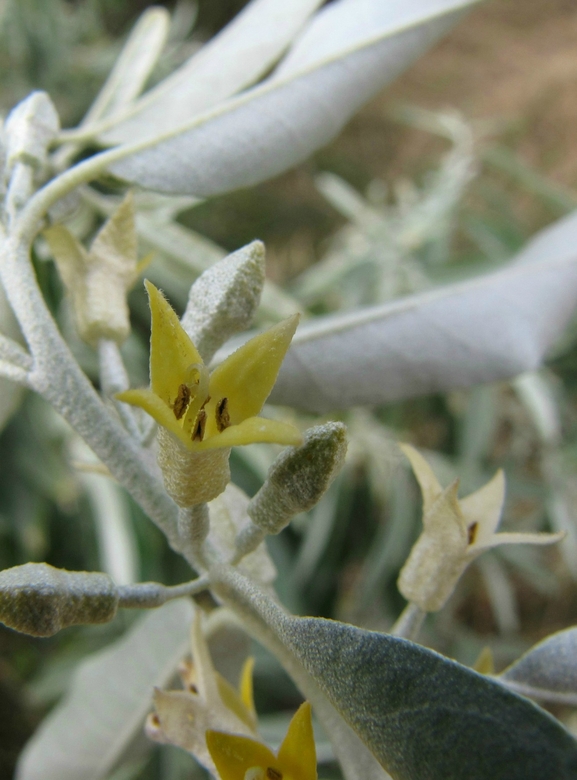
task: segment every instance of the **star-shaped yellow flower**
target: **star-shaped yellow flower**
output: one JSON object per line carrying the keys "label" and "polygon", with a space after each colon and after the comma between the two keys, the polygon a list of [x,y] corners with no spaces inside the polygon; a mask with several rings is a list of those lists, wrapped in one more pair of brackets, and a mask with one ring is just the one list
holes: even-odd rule
{"label": "star-shaped yellow flower", "polygon": [[207,731],[206,740],[209,752],[222,780],[317,780],[316,753],[312,726],[310,705],[306,701],[296,713],[291,721],[285,738],[276,756],[265,744],[248,737],[217,731]]}
{"label": "star-shaped yellow flower", "polygon": [[400,444],[401,449],[408,458],[423,495],[423,531],[414,546],[400,574],[397,586],[404,596],[425,611],[435,611],[440,610],[453,591],[458,580],[469,563],[484,551],[503,544],[550,544],[564,538],[564,532],[554,534],[542,533],[497,533],[505,497],[505,477],[501,470],[483,487],[463,499],[457,499],[458,479],[443,489],[426,460],[417,450],[409,445]]}
{"label": "star-shaped yellow flower", "polygon": [[297,314],[251,339],[231,355],[210,374],[195,346],[182,327],[176,314],[156,287],[146,280],[151,312],[150,389],[132,389],[116,395],[119,400],[141,407],[159,423],[159,459],[168,492],[181,507],[210,500],[220,494],[229,481],[228,458],[230,447],[259,442],[273,442],[286,445],[298,445],[303,441],[300,432],[290,424],[257,416],[271,391],[298,322]]}

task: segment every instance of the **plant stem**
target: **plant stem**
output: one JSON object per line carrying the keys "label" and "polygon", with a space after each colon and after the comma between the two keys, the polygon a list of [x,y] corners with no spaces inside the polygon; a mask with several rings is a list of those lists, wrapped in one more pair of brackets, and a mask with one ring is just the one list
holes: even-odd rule
{"label": "plant stem", "polygon": [[7,336],[0,334],[0,360],[5,360],[27,371],[31,369],[33,365],[32,357],[15,341]]}
{"label": "plant stem", "polygon": [[205,544],[209,531],[209,511],[206,502],[192,507],[180,508],[178,518],[179,547],[181,552],[192,566],[199,572],[208,570],[210,563],[206,555]]}
{"label": "plant stem", "polygon": [[210,585],[209,577],[203,576],[189,582],[174,586],[165,586],[159,583],[151,582],[140,583],[118,587],[119,601],[119,608],[141,608],[145,609],[156,608],[173,599],[194,595],[204,590]]}
{"label": "plant stem", "polygon": [[422,625],[423,621],[426,616],[425,612],[413,602],[409,602],[391,629],[391,635],[415,641]]}
{"label": "plant stem", "polygon": [[30,387],[29,374],[26,370],[5,360],[0,359],[0,377],[8,379],[14,382],[25,386]]}
{"label": "plant stem", "polygon": [[18,221],[18,228],[9,237],[0,229],[0,278],[32,355],[33,367],[28,376],[28,384],[53,405],[56,409],[84,439],[95,453],[106,465],[112,474],[131,494],[149,516],[166,534],[172,546],[178,551],[177,508],[165,492],[158,472],[142,458],[140,449],[108,411],[85,374],[81,370],[60,333],[48,309],[38,286],[30,259],[30,243],[35,235],[36,219],[32,223],[24,217],[30,214],[26,208]]}
{"label": "plant stem", "polygon": [[110,339],[101,339],[98,344],[99,370],[101,389],[103,395],[112,401],[126,429],[135,440],[141,442],[142,434],[132,407],[115,399],[114,395],[129,388],[129,380],[118,345]]}

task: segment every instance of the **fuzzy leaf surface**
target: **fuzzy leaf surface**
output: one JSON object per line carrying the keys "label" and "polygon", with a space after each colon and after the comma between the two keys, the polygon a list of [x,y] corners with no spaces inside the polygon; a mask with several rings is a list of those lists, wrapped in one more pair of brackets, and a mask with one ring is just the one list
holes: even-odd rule
{"label": "fuzzy leaf surface", "polygon": [[577,775],[577,742],[554,718],[529,701],[508,691],[497,683],[428,649],[399,638],[363,630],[338,622],[312,618],[285,617],[275,619],[277,632],[318,684],[338,711],[369,747],[394,780],[520,780],[537,777],[541,780],[573,780]]}
{"label": "fuzzy leaf surface", "polygon": [[143,724],[146,714],[151,711],[153,687],[166,685],[189,644],[189,628],[193,613],[192,603],[184,598],[165,605],[136,622],[126,635],[109,647],[91,656],[81,663],[67,696],[46,718],[25,748],[17,766],[16,780],[98,780],[107,776]]}
{"label": "fuzzy leaf surface", "polygon": [[562,334],[574,313],[577,302],[577,216],[575,212],[538,234],[512,262],[500,270],[480,276],[466,282],[448,285],[381,305],[318,318],[301,326],[296,333],[270,398],[271,403],[284,404],[319,413],[364,404],[376,404],[508,378],[539,367],[547,352]]}
{"label": "fuzzy leaf surface", "polygon": [[270,77],[255,87],[195,117],[189,123],[145,143],[111,166],[112,172],[124,179],[159,191],[207,196],[254,184],[271,177],[300,162],[335,136],[356,110],[386,84],[390,82],[449,29],[475,0],[392,0],[337,0],[321,10],[304,30],[286,59]]}
{"label": "fuzzy leaf surface", "polygon": [[546,701],[563,703],[577,707],[577,628],[570,628],[551,635],[533,647],[503,672],[498,679],[511,689],[530,697]]}
{"label": "fuzzy leaf surface", "polygon": [[223,30],[191,57],[177,70],[142,97],[130,112],[129,116],[102,134],[102,139],[108,143],[129,143],[163,134],[170,128],[176,128],[188,122],[200,113],[210,108],[253,83],[270,68],[288,46],[295,35],[323,0],[252,0]]}

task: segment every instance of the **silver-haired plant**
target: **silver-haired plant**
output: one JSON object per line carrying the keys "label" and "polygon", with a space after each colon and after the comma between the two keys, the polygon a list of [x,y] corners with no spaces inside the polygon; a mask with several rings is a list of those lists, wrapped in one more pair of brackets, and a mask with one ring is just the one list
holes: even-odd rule
{"label": "silver-haired plant", "polygon": [[[443,487],[419,451],[403,446],[423,493],[423,529],[400,574],[399,587],[408,604],[389,633],[369,632],[338,621],[293,616],[281,606],[273,588],[275,571],[264,542],[320,500],[345,460],[346,426],[330,421],[302,430],[292,420],[259,416],[266,400],[318,413],[513,376],[535,368],[566,325],[577,301],[576,218],[574,214],[540,234],[509,266],[485,276],[341,314],[313,319],[300,326],[290,298],[264,284],[264,247],[258,240],[210,266],[192,285],[181,320],[153,282],[146,282],[151,314],[150,387],[131,388],[120,348],[131,330],[126,296],[151,259],[139,259],[138,239],[162,242],[179,211],[197,199],[258,183],[296,164],[334,136],[354,111],[440,37],[473,2],[467,0],[336,0],[323,6],[322,0],[254,0],[222,31],[156,87],[141,94],[165,43],[170,18],[163,8],[150,8],[136,25],[101,92],[79,127],[63,130],[49,95],[36,91],[9,113],[2,130],[1,282],[24,341],[0,336],[0,376],[43,396],[99,458],[95,468],[127,490],[196,574],[176,587],[153,582],[119,584],[105,573],[67,571],[32,562],[0,573],[0,619],[15,630],[47,637],[71,625],[110,622],[123,607],[150,610],[117,644],[82,667],[66,700],[50,715],[26,749],[18,769],[19,780],[105,778],[115,769],[155,701],[145,729],[151,739],[185,748],[214,776],[229,780],[316,780],[317,766],[311,707],[347,780],[453,780],[577,779],[577,743],[562,724],[526,697],[577,705],[574,629],[552,635],[498,677],[469,669],[415,643],[425,614],[442,609],[466,567],[485,550],[502,544],[559,542],[563,534],[498,533],[506,483],[501,472],[476,492],[459,499],[457,481]],[[276,753],[262,741],[252,697],[252,661],[239,658],[239,689],[218,672],[208,647],[244,630],[276,656],[305,697]],[[80,368],[43,298],[30,259],[33,251],[52,255],[67,292],[77,334],[98,356],[99,391]],[[285,446],[252,500],[230,482],[230,448],[267,441]],[[223,344],[251,324],[264,290],[264,300],[279,322],[229,350]],[[109,216],[88,247],[73,217],[83,207]],[[174,673],[190,628],[193,662],[181,666],[182,689],[163,691]],[[212,599],[208,617],[192,598],[207,591]],[[104,175],[114,193],[90,184]]]}

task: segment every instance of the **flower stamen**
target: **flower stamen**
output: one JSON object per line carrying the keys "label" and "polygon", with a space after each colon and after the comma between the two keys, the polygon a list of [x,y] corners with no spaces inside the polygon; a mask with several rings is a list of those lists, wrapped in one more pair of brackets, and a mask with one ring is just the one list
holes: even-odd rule
{"label": "flower stamen", "polygon": [[207,419],[206,411],[202,408],[199,412],[197,418],[193,431],[192,438],[193,441],[203,441],[206,424],[206,417]]}
{"label": "flower stamen", "polygon": [[281,772],[269,766],[266,770],[266,776],[268,780],[282,780],[283,776]]}
{"label": "flower stamen", "polygon": [[228,409],[228,398],[224,397],[217,403],[215,412],[217,429],[220,433],[231,425],[230,415]]}
{"label": "flower stamen", "polygon": [[178,389],[176,398],[172,406],[176,420],[180,420],[183,416],[190,402],[192,395],[191,390],[186,384],[182,383]]}
{"label": "flower stamen", "polygon": [[477,535],[478,527],[478,522],[473,522],[468,528],[468,545],[474,544]]}

